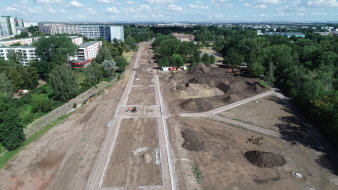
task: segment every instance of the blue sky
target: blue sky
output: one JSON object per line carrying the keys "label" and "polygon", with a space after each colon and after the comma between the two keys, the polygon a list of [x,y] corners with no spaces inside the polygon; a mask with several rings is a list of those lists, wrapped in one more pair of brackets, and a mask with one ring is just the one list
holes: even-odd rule
{"label": "blue sky", "polygon": [[0,0],[0,15],[8,15],[20,17],[27,21],[62,21],[66,22],[79,21],[98,21],[103,22],[126,21],[191,21],[214,22],[263,21],[338,21],[338,2],[335,0],[79,0],[75,1],[67,0]]}

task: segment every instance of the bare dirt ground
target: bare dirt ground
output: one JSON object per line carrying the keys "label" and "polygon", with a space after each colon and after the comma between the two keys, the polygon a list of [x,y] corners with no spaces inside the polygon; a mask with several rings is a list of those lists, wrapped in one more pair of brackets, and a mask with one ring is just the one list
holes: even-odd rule
{"label": "bare dirt ground", "polygon": [[[175,153],[178,157],[176,164],[176,169],[183,168],[186,163],[185,159],[192,160],[200,169],[203,177],[200,188],[205,189],[265,189],[288,189],[292,190],[297,189],[306,189],[306,186],[318,189],[336,189],[337,187],[328,180],[330,174],[316,163],[315,159],[318,155],[315,151],[301,145],[295,145],[293,146],[289,143],[276,138],[264,137],[261,145],[255,145],[251,143],[247,143],[247,139],[258,134],[252,132],[243,130],[208,120],[200,119],[187,119],[171,118],[169,120],[172,137],[172,141],[184,147],[188,154],[182,156],[181,152],[176,149]],[[252,164],[245,158],[244,153],[252,150],[256,150],[275,153],[279,154],[285,158],[286,164],[280,167],[266,168],[261,168]],[[189,183],[184,176],[178,178],[180,181],[181,189],[191,189]],[[305,178],[303,179],[297,179],[292,176],[293,171],[300,172]],[[180,171],[182,175],[190,171]]]}
{"label": "bare dirt ground", "polygon": [[129,95],[129,97],[127,105],[153,105],[155,104],[155,100],[154,87],[147,87],[141,86],[143,87],[134,87]]}
{"label": "bare dirt ground", "polygon": [[215,108],[230,104],[266,91],[263,87],[259,86],[257,80],[238,76],[234,78],[233,74],[228,74],[224,68],[210,68],[210,72],[206,73],[196,73],[192,72],[184,73],[179,73],[172,75],[169,73],[162,73],[161,77],[162,83],[162,87],[161,89],[164,94],[166,102],[170,102],[170,106],[168,106],[168,111],[173,114],[183,112],[200,112],[206,110],[186,110],[179,106],[190,98],[199,98],[203,99],[211,105],[210,108]]}
{"label": "bare dirt ground", "polygon": [[121,121],[121,127],[116,146],[112,154],[103,185],[103,187],[115,187],[138,186],[144,186],[161,185],[161,175],[159,161],[156,161],[156,154],[159,154],[158,146],[157,123],[156,119],[126,119]]}
{"label": "bare dirt ground", "polygon": [[[278,137],[273,137],[257,132],[249,131],[243,128],[210,120],[195,117],[185,118],[177,115],[181,113],[207,111],[200,106],[207,107],[211,105],[213,109],[265,92],[265,90],[259,87],[252,79],[230,76],[220,68],[211,68],[211,72],[197,74],[191,73],[171,75],[167,73],[161,74],[162,89],[165,99],[165,103],[169,112],[168,125],[175,160],[175,166],[179,189],[203,189],[222,190],[226,189],[235,190],[262,190],[279,189],[293,190],[298,189],[312,190],[317,189],[332,190],[338,188],[338,174],[333,162],[327,157],[328,149],[323,151],[319,139],[308,129],[313,127],[308,125],[290,102],[282,97],[268,96],[257,101],[252,101],[222,113],[221,115],[234,119],[278,132]],[[184,99],[178,100],[176,90],[184,90],[193,92],[189,83],[206,84],[210,87],[214,87],[223,91],[225,95],[203,97],[198,100]],[[253,137],[262,137],[261,145],[253,144],[248,140]],[[201,181],[195,176],[193,166],[197,166],[202,176]],[[258,156],[252,159],[252,152],[262,151],[268,156]],[[303,177],[299,179],[294,176],[294,172],[300,173]],[[184,110],[187,108],[196,108],[196,110]],[[250,155],[247,159],[245,155]]]}
{"label": "bare dirt ground", "polygon": [[23,189],[28,190],[51,189],[84,189],[86,183],[103,142],[107,129],[107,124],[113,116],[113,111],[116,107],[119,98],[122,93],[121,89],[125,88],[127,76],[118,83],[108,89],[108,91],[77,111],[61,123],[55,126],[39,139],[29,145],[9,162],[0,172],[0,189],[9,190]]}
{"label": "bare dirt ground", "polygon": [[219,115],[226,117],[234,119],[255,125],[269,129],[275,131],[280,132],[280,128],[284,127],[295,128],[300,128],[301,120],[295,116],[295,108],[292,104],[287,101],[282,101],[274,95],[269,96],[265,97],[256,101],[250,102],[241,106],[232,109],[222,113]]}

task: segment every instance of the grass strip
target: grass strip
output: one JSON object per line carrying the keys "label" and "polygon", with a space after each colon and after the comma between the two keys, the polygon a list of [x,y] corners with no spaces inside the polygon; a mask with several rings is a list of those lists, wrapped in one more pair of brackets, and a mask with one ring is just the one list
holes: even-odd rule
{"label": "grass strip", "polygon": [[32,142],[36,141],[38,139],[50,129],[56,125],[61,122],[73,113],[69,113],[55,120],[48,125],[44,127],[26,139],[21,146],[20,146],[16,149],[12,151],[9,151],[3,154],[4,155],[0,157],[0,169],[4,167],[8,161],[20,152],[27,146]]}

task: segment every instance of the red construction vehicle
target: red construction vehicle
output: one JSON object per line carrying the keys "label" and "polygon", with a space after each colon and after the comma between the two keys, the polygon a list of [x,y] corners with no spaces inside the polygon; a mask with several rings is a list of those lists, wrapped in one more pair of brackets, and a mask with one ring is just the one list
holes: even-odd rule
{"label": "red construction vehicle", "polygon": [[126,111],[127,112],[136,113],[137,112],[137,108],[135,107],[128,107]]}

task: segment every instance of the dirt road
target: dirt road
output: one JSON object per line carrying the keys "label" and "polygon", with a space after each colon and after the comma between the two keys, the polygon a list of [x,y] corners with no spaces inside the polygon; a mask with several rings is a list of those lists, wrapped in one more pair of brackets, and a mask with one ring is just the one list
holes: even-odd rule
{"label": "dirt road", "polygon": [[40,138],[29,145],[9,162],[0,172],[0,189],[5,190],[13,190],[20,189],[29,190],[52,189],[84,189],[98,155],[100,155],[102,145],[108,130],[107,126],[113,116],[116,107],[119,99],[126,84],[126,77],[110,88],[103,94],[78,110],[73,114],[61,123],[55,126]]}
{"label": "dirt road", "polygon": [[[135,62],[132,67],[131,76],[120,100],[111,123],[107,136],[100,155],[89,179],[86,188],[90,190],[99,189],[161,189],[165,190],[170,189],[176,189],[173,165],[171,158],[171,151],[165,117],[166,119],[157,71],[152,69],[155,65],[150,65],[149,61],[153,56],[153,51],[151,50],[150,43],[140,43]],[[126,110],[131,107],[135,107],[137,112],[127,112]]]}

